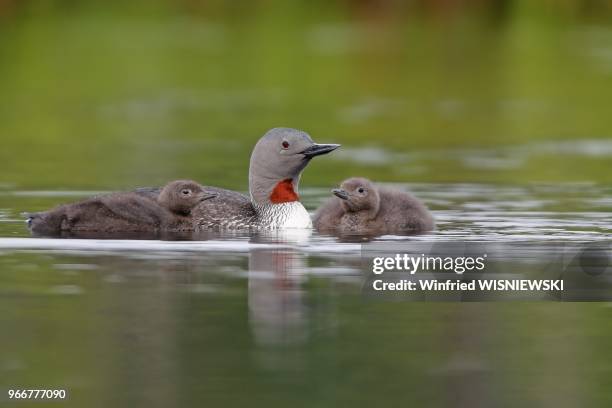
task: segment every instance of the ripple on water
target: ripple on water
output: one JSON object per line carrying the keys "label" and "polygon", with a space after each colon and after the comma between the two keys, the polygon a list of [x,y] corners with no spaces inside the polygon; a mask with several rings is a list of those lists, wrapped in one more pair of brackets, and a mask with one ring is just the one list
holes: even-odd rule
{"label": "ripple on water", "polygon": [[[612,191],[592,183],[540,184],[513,186],[502,186],[486,184],[469,184],[413,183],[409,184],[391,184],[395,187],[413,192],[431,207],[437,222],[438,231],[418,236],[381,236],[375,241],[431,241],[456,240],[498,242],[527,240],[547,242],[558,241],[588,242],[612,239],[612,227],[608,211],[592,211],[612,206]],[[56,239],[30,238],[17,214],[27,208],[29,197],[38,195],[51,196],[53,192],[8,192],[12,197],[7,208],[0,209],[0,253],[19,251],[39,251],[78,254],[82,256],[115,255],[137,259],[166,259],[206,253],[242,255],[258,250],[293,251],[330,258],[359,253],[361,246],[359,241],[348,242],[315,233],[298,238],[273,236],[269,237],[243,235],[219,236],[200,241],[112,240],[92,239]],[[319,203],[330,196],[328,189],[311,189],[303,190],[302,195],[307,208],[314,210]],[[60,198],[86,193],[61,191],[55,197]]]}

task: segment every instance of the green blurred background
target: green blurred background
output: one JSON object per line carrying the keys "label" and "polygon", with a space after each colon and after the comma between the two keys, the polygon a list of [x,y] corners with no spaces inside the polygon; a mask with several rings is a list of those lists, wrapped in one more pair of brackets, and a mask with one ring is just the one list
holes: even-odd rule
{"label": "green blurred background", "polygon": [[[246,191],[249,154],[256,140],[270,127],[287,126],[305,129],[318,141],[343,143],[342,149],[312,162],[304,175],[302,187],[323,187],[307,194],[307,207],[313,210],[332,185],[349,176],[363,175],[379,181],[426,183],[415,191],[436,211],[440,234],[457,239],[474,236],[492,240],[561,237],[559,244],[609,237],[610,184],[612,175],[612,2],[591,0],[280,1],[131,0],[0,0],[0,235],[4,238],[29,236],[19,212],[45,209],[95,190],[116,190],[163,183],[174,178],[192,178],[205,183]],[[364,302],[359,279],[351,269],[359,255],[275,250],[260,255],[286,268],[262,285],[250,264],[257,251],[222,253],[132,250],[104,251],[101,242],[93,240],[88,250],[0,250],[0,405],[7,402],[6,389],[20,387],[66,388],[74,406],[292,406],[301,407],[401,405],[433,406],[611,406],[610,304],[502,303],[493,304]],[[65,406],[65,402],[19,402],[15,406]],[[493,183],[477,190],[466,185],[437,183]],[[278,344],[267,342],[276,332]],[[534,245],[544,254],[551,248]]]}
{"label": "green blurred background", "polygon": [[608,1],[458,0],[414,1],[262,1],[244,2],[191,0],[81,1],[0,0],[0,186],[19,189],[117,189],[160,184],[175,178],[193,178],[203,183],[246,190],[249,153],[256,139],[271,127],[286,126],[307,130],[317,141],[343,143],[343,151],[316,161],[305,174],[304,186],[329,186],[348,176],[364,175],[380,181],[416,181],[522,183],[536,181],[611,181],[612,133],[612,3]]}

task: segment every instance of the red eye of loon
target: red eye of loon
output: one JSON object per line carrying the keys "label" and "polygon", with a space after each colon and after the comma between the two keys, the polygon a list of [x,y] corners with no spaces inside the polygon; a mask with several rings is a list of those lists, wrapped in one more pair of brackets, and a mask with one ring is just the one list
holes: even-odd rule
{"label": "red eye of loon", "polygon": [[283,149],[285,149],[289,148],[290,145],[288,141],[283,141],[282,144]]}

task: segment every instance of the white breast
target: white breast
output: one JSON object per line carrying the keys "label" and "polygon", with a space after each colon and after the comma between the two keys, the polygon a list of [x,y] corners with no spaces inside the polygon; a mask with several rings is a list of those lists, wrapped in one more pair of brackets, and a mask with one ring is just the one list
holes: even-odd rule
{"label": "white breast", "polygon": [[269,229],[312,228],[312,222],[309,214],[302,204],[298,201],[285,203],[266,205],[267,206],[256,207],[260,224],[262,228]]}

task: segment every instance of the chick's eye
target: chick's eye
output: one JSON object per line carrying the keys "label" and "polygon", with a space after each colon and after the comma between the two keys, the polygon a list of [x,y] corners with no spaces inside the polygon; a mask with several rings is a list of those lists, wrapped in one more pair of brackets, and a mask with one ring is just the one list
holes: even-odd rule
{"label": "chick's eye", "polygon": [[360,193],[364,193],[365,189],[364,191],[364,188],[358,188],[358,192]]}
{"label": "chick's eye", "polygon": [[186,189],[185,189],[180,192],[184,195],[188,195],[192,192],[190,190]]}
{"label": "chick's eye", "polygon": [[290,145],[288,141],[283,141],[282,144],[283,149],[288,149]]}

